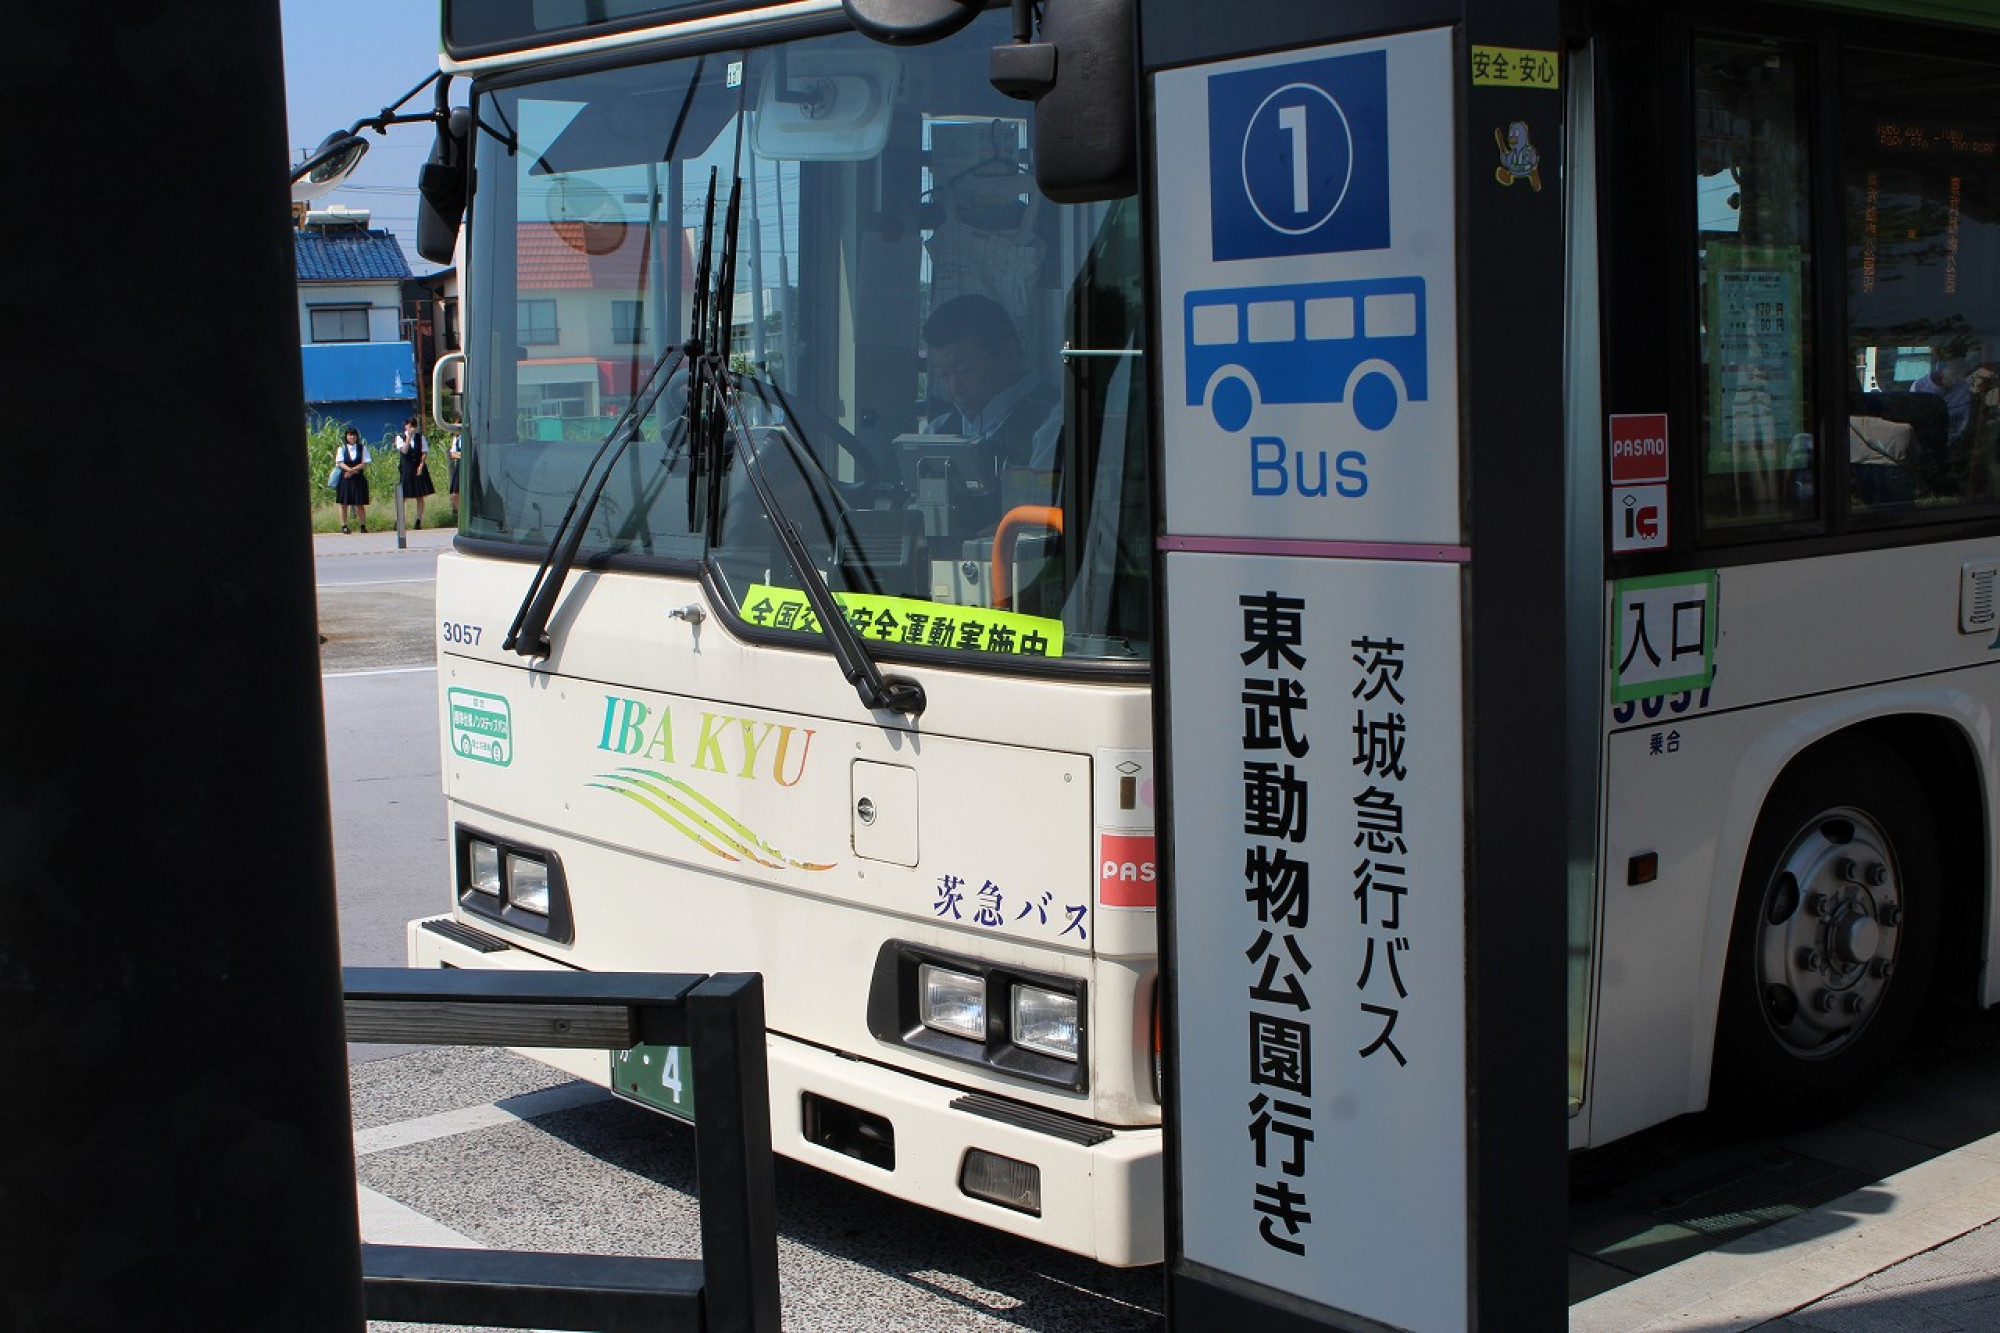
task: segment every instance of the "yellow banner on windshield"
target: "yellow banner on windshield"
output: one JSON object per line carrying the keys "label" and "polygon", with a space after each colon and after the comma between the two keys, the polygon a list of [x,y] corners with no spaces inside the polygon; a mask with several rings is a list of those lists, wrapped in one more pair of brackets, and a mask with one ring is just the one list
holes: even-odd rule
{"label": "yellow banner on windshield", "polygon": [[[979,607],[964,607],[890,595],[837,592],[833,594],[851,628],[866,641],[957,650],[966,652],[1054,659],[1063,655],[1063,624],[1057,619]],[[754,583],[745,593],[738,610],[751,623],[766,627],[818,634],[821,625],[802,591]]]}

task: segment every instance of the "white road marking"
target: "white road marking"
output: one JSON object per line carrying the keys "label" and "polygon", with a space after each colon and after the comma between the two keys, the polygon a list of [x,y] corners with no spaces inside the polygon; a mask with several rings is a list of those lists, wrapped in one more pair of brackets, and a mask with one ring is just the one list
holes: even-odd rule
{"label": "white road marking", "polygon": [[[495,1103],[464,1108],[355,1132],[355,1158],[414,1144],[462,1134],[606,1100],[611,1094],[590,1084],[577,1082],[508,1098]],[[483,1242],[473,1239],[420,1212],[357,1182],[356,1190],[360,1235],[365,1243],[461,1248],[488,1248]]]}
{"label": "white road marking", "polygon": [[427,584],[436,582],[434,577],[425,577],[421,578],[342,581],[330,581],[320,586],[328,588],[350,588],[407,584]]}
{"label": "white road marking", "polygon": [[357,670],[334,672],[322,672],[322,679],[341,679],[422,672],[436,672],[436,665],[424,666]]}
{"label": "white road marking", "polygon": [[463,1108],[355,1132],[355,1153],[357,1158],[417,1143],[441,1139],[610,1099],[611,1093],[590,1083],[576,1082],[503,1099],[495,1103]]}
{"label": "white road marking", "polygon": [[359,1211],[361,1239],[366,1243],[461,1248],[487,1248],[483,1243],[465,1236],[427,1216],[365,1186],[357,1185],[357,1202]]}

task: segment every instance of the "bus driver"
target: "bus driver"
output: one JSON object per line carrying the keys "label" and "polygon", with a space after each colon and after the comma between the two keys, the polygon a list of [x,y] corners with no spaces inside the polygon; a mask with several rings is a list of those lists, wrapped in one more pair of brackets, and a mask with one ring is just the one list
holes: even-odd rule
{"label": "bus driver", "polygon": [[996,472],[1025,467],[1044,472],[1054,467],[1054,429],[1044,430],[1057,401],[1024,367],[1020,339],[1009,316],[998,303],[985,296],[970,294],[949,299],[934,310],[924,325],[932,396],[944,398],[950,405],[931,416],[924,428],[930,434],[967,436],[988,444]]}

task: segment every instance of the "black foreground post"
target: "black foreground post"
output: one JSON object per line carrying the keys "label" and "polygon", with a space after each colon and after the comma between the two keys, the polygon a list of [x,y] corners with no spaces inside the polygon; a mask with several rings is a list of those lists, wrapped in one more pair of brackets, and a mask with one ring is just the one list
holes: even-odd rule
{"label": "black foreground post", "polygon": [[19,116],[8,169],[35,186],[0,215],[11,328],[0,556],[9,639],[0,738],[0,1144],[0,1325],[12,1329],[359,1330],[362,1304],[303,451],[302,391],[284,167],[288,157],[278,5],[169,2],[141,7],[41,6],[15,20],[0,53],[0,77]]}
{"label": "black foreground post", "polygon": [[762,976],[387,968],[347,968],[344,975],[349,1040],[627,1050],[638,1044],[691,1047],[700,1102],[695,1131],[702,1241],[701,1259],[384,1245],[363,1246],[367,1316],[379,1320],[644,1333],[777,1333],[781,1320]]}

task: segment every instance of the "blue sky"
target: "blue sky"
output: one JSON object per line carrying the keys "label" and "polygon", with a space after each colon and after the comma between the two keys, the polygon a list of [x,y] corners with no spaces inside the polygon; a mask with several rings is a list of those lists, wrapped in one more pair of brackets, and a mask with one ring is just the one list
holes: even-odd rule
{"label": "blue sky", "polygon": [[[436,0],[281,0],[290,159],[295,163],[329,133],[383,109],[437,68],[440,19]],[[416,176],[430,149],[432,135],[427,125],[393,126],[385,137],[367,133],[370,150],[350,184],[316,202],[370,209],[373,225],[395,231],[413,271],[424,273],[437,267],[419,257],[415,250]],[[432,90],[427,88],[405,110],[428,110],[432,104]]]}

